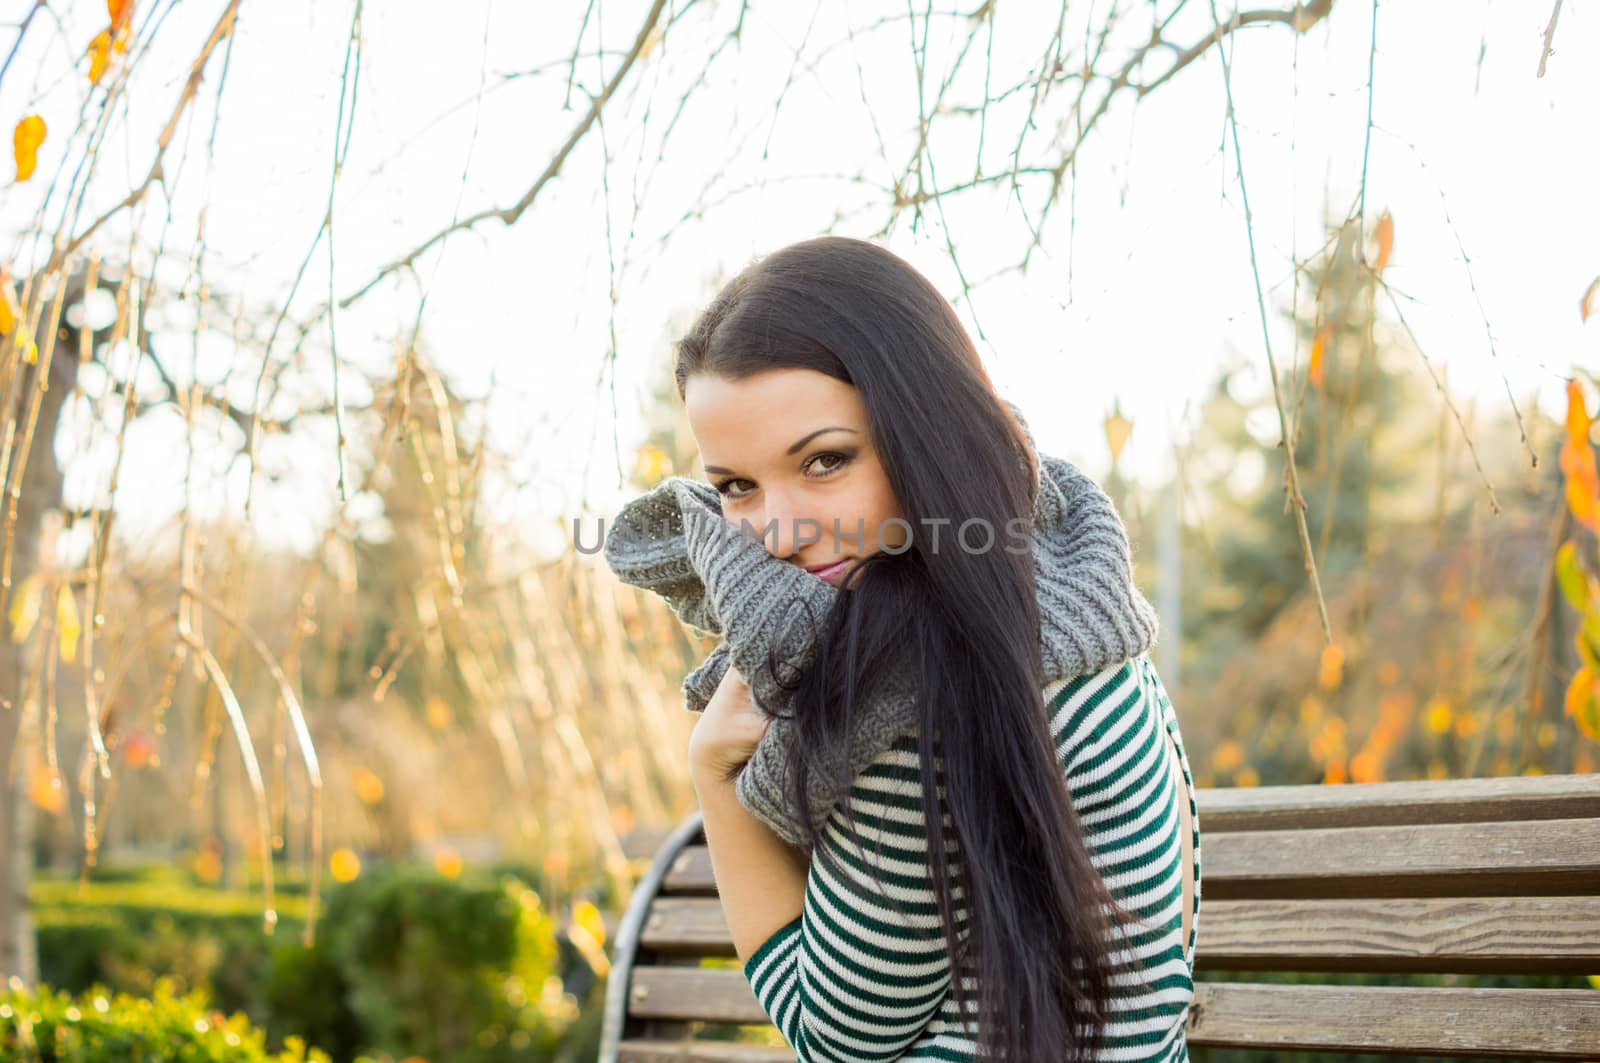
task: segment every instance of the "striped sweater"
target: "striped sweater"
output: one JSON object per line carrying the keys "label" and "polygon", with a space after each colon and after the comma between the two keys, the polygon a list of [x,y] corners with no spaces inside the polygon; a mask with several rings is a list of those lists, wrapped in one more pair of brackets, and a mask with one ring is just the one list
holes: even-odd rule
{"label": "striped sweater", "polygon": [[[862,838],[851,839],[842,809],[830,816],[820,848],[834,860],[812,859],[802,914],[766,938],[742,967],[761,1006],[804,1063],[865,1063],[885,1060],[960,1061],[977,1059],[971,1020],[963,1028],[951,991],[950,971],[942,939],[912,936],[906,929],[940,927],[930,868],[916,735],[901,738],[854,778],[849,797]],[[1193,965],[1200,901],[1200,834],[1192,778],[1174,710],[1147,655],[1095,673],[1050,683],[1043,692],[1060,763],[1098,870],[1118,900],[1155,929],[1128,938],[1145,967],[1117,971],[1121,990],[1101,1060],[1187,1061],[1184,1023],[1194,994]],[[1166,743],[1171,734],[1189,788],[1194,882],[1190,935],[1182,942],[1182,856],[1177,788]],[[907,915],[886,903],[861,854],[879,854],[881,877]],[[959,889],[954,896],[958,925],[967,918]]]}

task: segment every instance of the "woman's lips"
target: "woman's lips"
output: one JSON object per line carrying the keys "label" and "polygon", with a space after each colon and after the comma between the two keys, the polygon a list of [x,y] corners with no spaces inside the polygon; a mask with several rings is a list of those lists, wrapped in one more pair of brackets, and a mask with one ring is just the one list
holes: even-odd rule
{"label": "woman's lips", "polygon": [[815,575],[830,582],[834,581],[845,572],[849,564],[849,559],[844,559],[825,568],[809,570]]}

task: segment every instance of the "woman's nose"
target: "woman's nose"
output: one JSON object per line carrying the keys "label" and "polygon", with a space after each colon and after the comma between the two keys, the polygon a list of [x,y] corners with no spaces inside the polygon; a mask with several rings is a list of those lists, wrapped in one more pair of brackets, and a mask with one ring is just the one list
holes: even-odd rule
{"label": "woman's nose", "polygon": [[790,559],[803,550],[806,545],[819,541],[821,537],[821,523],[807,514],[796,501],[781,493],[769,493],[762,517],[763,523],[754,529],[756,535],[761,536],[764,544],[773,556],[783,559]]}

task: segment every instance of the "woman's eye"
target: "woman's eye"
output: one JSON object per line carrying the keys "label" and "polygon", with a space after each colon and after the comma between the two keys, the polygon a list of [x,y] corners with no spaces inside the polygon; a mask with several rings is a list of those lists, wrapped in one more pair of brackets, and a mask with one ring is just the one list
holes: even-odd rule
{"label": "woman's eye", "polygon": [[[841,469],[851,461],[853,455],[839,452],[824,452],[811,457],[803,467],[809,469],[817,467],[819,471],[809,474],[814,478],[822,478],[833,474]],[[735,499],[743,497],[749,489],[734,491],[732,485],[751,482],[741,478],[728,478],[714,485],[717,491],[726,498]],[[817,463],[832,459],[831,463],[819,466]]]}
{"label": "woman's eye", "polygon": [[820,475],[828,475],[845,466],[850,460],[850,455],[834,452],[827,452],[814,457],[808,465],[831,458],[835,460],[833,464],[821,468]]}

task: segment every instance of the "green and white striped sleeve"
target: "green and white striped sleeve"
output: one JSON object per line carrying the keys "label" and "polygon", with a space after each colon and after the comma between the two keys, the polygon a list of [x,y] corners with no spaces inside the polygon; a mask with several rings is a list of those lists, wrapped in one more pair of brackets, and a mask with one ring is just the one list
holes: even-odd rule
{"label": "green and white striped sleeve", "polygon": [[[869,1063],[896,1059],[917,1040],[940,1011],[950,986],[950,973],[928,860],[928,833],[922,807],[922,779],[915,736],[903,737],[854,778],[848,800],[857,825],[853,833],[842,809],[836,809],[813,856],[802,914],[773,933],[748,959],[743,970],[764,1010],[797,1053],[798,1063]],[[959,890],[954,897],[959,928],[968,925]]]}

